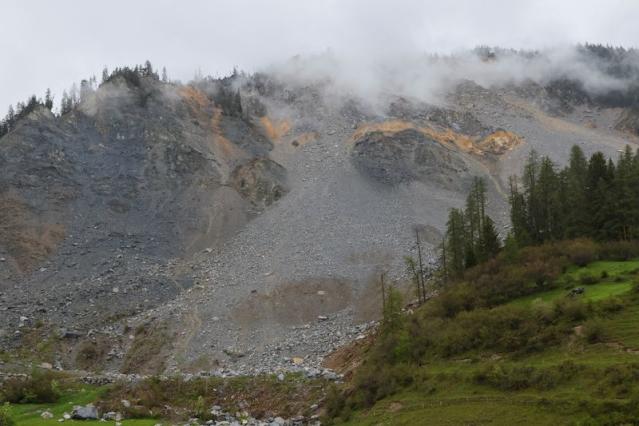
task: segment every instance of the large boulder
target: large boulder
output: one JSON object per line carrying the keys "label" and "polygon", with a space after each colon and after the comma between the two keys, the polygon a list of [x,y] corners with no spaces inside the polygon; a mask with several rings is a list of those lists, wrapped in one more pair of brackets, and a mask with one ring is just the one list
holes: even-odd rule
{"label": "large boulder", "polygon": [[448,189],[455,189],[463,182],[463,178],[468,176],[468,169],[460,154],[416,129],[407,129],[394,133],[390,133],[374,131],[365,134],[355,142],[351,155],[351,159],[356,168],[364,175],[384,184],[395,185],[416,180],[433,183]]}
{"label": "large boulder", "polygon": [[75,406],[72,412],[71,417],[72,419],[81,420],[99,420],[99,414],[97,409],[93,404],[89,404],[85,406]]}

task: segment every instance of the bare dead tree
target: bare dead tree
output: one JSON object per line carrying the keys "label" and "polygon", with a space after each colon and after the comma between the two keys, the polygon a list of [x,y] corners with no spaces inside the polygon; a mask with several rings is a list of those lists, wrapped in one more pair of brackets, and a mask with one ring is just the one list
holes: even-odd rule
{"label": "bare dead tree", "polygon": [[419,272],[418,277],[418,298],[421,303],[425,302],[426,295],[425,292],[425,282],[423,262],[421,246],[419,235],[419,231],[416,227],[415,229],[416,243],[418,251]]}
{"label": "bare dead tree", "polygon": [[386,273],[382,272],[380,277],[381,285],[382,299],[382,303],[383,313],[387,312],[386,311],[386,304],[385,285],[384,281],[385,275],[385,274]]}

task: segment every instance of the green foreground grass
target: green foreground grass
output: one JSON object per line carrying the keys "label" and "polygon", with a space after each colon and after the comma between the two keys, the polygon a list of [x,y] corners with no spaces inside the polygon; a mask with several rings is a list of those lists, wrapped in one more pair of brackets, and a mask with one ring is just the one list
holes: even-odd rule
{"label": "green foreground grass", "polygon": [[[59,419],[66,413],[71,413],[74,405],[85,405],[96,401],[103,389],[98,387],[86,386],[76,390],[64,392],[63,396],[55,403],[43,404],[15,404],[11,405],[11,411],[13,420],[20,426],[59,425]],[[122,424],[145,426],[159,423],[153,419],[134,419],[132,420],[125,420]],[[65,420],[65,424],[97,425],[106,423],[99,421],[93,421]],[[41,413],[48,410],[55,416],[50,419],[42,419]]]}
{"label": "green foreground grass", "polygon": [[[62,417],[64,413],[71,413],[74,405],[84,405],[96,401],[104,388],[90,386],[86,386],[79,389],[64,393],[62,397],[56,403],[50,404],[15,404],[11,406],[12,416],[18,426],[51,426],[61,424],[58,420]],[[162,422],[155,419],[127,419],[122,421],[122,425],[141,426],[152,426]],[[94,425],[105,425],[104,421],[91,421],[67,420],[63,424]],[[50,411],[55,416],[51,419],[43,419],[40,414],[46,410]]]}

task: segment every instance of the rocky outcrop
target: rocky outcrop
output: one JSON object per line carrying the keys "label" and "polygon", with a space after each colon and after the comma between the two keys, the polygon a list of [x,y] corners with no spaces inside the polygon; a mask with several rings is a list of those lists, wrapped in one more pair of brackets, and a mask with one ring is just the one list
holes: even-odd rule
{"label": "rocky outcrop", "polygon": [[615,125],[615,128],[620,131],[629,133],[635,136],[639,136],[639,107],[634,108],[630,108],[623,111]]}
{"label": "rocky outcrop", "polygon": [[263,208],[268,206],[278,200],[289,191],[286,180],[286,170],[279,164],[267,158],[259,158],[250,161],[235,168],[231,175],[231,183],[234,189],[256,206]]}
{"label": "rocky outcrop", "polygon": [[355,142],[350,156],[354,164],[361,173],[381,183],[392,185],[418,180],[433,182],[447,188],[459,188],[463,181],[464,175],[468,176],[468,169],[460,154],[444,146],[421,132],[414,129],[406,129],[390,135],[379,132],[367,133]]}

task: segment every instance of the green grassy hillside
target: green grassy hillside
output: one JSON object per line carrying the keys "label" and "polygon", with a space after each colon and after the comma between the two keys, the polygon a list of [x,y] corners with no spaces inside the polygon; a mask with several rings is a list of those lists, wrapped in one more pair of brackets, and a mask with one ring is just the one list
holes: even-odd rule
{"label": "green grassy hillside", "polygon": [[[461,279],[441,290],[439,295],[412,313],[386,318],[376,339],[350,384],[332,395],[327,404],[330,422],[352,425],[478,425],[482,424],[501,425],[610,425],[639,423],[639,264],[634,249],[621,252],[611,247],[615,244],[595,245],[578,241],[524,249],[515,254],[504,255],[469,272]],[[584,288],[583,295],[570,295],[574,287]]]}

